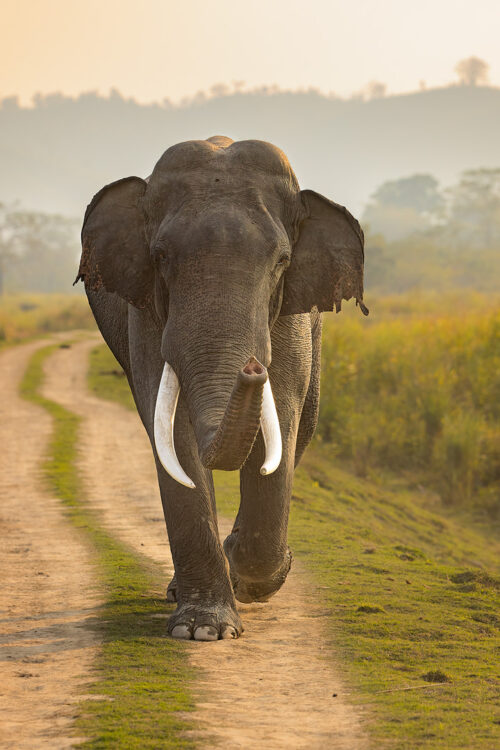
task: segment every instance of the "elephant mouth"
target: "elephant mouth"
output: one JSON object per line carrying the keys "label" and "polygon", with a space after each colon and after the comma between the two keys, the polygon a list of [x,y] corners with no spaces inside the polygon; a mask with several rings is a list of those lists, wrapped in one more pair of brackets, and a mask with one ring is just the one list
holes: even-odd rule
{"label": "elephant mouth", "polygon": [[[269,475],[277,469],[281,461],[282,451],[281,431],[271,386],[267,370],[255,357],[251,357],[238,373],[234,387],[219,425],[205,432],[198,441],[198,450],[203,467],[210,469],[235,470],[241,468],[251,450],[259,428],[262,432],[265,446],[265,459],[260,471],[262,475]],[[175,480],[186,487],[195,488],[195,484],[182,468],[176,454],[174,442],[174,429],[176,409],[181,389],[179,380],[171,365],[166,361],[163,371],[157,396],[154,419],[154,439],[159,460],[167,473]]]}

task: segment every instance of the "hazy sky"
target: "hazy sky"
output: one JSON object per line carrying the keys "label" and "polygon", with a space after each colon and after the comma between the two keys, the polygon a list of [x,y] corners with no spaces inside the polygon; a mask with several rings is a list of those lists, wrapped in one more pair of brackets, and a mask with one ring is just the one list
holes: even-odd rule
{"label": "hazy sky", "polygon": [[0,97],[16,94],[26,103],[34,93],[60,91],[72,95],[93,89],[105,93],[112,87],[143,102],[168,98],[176,101],[220,82],[244,81],[248,87],[270,83],[292,89],[313,86],[345,96],[360,90],[371,80],[385,81],[390,92],[416,90],[423,79],[429,87],[444,85],[455,79],[454,66],[459,59],[473,55],[483,58],[491,65],[490,81],[500,86],[500,0],[247,0],[32,0],[2,0],[0,35]]}

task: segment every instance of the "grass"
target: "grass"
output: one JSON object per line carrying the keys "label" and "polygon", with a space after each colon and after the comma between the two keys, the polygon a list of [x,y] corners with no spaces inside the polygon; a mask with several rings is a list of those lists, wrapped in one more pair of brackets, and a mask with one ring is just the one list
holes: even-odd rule
{"label": "grass", "polygon": [[88,384],[91,391],[98,397],[115,402],[132,410],[136,409],[126,376],[118,363],[109,350],[106,345],[100,345],[91,350],[88,377]]}
{"label": "grass", "polygon": [[54,429],[43,468],[48,485],[60,498],[68,518],[80,531],[91,547],[105,600],[99,611],[95,626],[102,644],[96,667],[95,682],[84,691],[96,697],[80,704],[75,727],[77,734],[88,738],[79,748],[191,748],[195,745],[183,733],[191,726],[185,714],[194,708],[189,686],[194,675],[187,666],[183,644],[166,637],[165,583],[157,566],[132,552],[101,527],[98,517],[88,510],[82,490],[82,481],[77,468],[79,417],[39,393],[43,378],[43,364],[55,347],[46,347],[36,352],[29,364],[21,385],[22,396],[45,409],[53,419]]}
{"label": "grass", "polygon": [[95,324],[85,295],[79,294],[7,294],[0,297],[0,348],[34,338],[48,333],[78,329],[95,329]]}
{"label": "grass", "polygon": [[350,462],[358,475],[367,476],[375,470],[408,471],[419,477],[419,481],[435,489],[448,504],[471,508],[493,520],[500,519],[500,308],[494,304],[484,309],[477,304],[467,311],[459,303],[439,312],[432,308],[418,315],[412,305],[405,311],[400,300],[400,314],[388,315],[389,300],[382,305],[381,317],[368,324],[351,316],[342,321],[326,318],[323,339],[322,393],[318,434],[334,454]]}
{"label": "grass", "polygon": [[[500,545],[425,506],[430,500],[406,489],[391,489],[357,477],[335,465],[325,448],[317,445],[310,450],[296,474],[289,533],[290,544],[297,558],[306,565],[328,612],[329,644],[335,651],[345,683],[351,687],[350,700],[367,708],[372,718],[368,728],[378,747],[417,748],[498,748],[500,744]],[[217,505],[221,513],[233,517],[237,509],[238,484],[236,475],[216,472]]]}
{"label": "grass", "polygon": [[[307,567],[329,614],[325,623],[344,683],[350,687],[349,700],[366,708],[371,719],[368,728],[376,747],[441,749],[460,748],[495,749],[500,745],[500,543],[492,534],[471,528],[453,505],[445,509],[433,493],[409,488],[406,481],[396,476],[361,478],[342,468],[329,445],[316,443],[308,452],[296,475],[290,523],[290,543],[295,554]],[[105,346],[92,353],[89,377],[93,391],[134,409],[126,381],[112,372],[119,369]],[[229,517],[235,515],[239,493],[237,473],[215,472],[218,510]]]}

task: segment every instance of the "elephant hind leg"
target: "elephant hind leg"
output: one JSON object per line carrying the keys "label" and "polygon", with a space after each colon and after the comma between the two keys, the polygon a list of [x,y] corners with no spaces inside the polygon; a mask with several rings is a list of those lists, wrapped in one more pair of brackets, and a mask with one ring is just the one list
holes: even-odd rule
{"label": "elephant hind leg", "polygon": [[177,582],[175,574],[168,585],[166,593],[166,598],[167,602],[172,603],[177,603]]}

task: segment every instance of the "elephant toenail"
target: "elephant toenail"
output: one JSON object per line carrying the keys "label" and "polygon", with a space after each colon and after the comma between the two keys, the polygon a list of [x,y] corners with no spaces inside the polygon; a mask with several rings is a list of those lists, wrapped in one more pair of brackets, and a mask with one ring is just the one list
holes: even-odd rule
{"label": "elephant toenail", "polygon": [[229,626],[222,631],[221,639],[236,639],[238,636],[237,632],[233,627]]}
{"label": "elephant toenail", "polygon": [[192,636],[190,628],[187,625],[184,624],[175,626],[171,632],[172,637],[180,639],[191,640]]}
{"label": "elephant toenail", "polygon": [[194,635],[194,639],[201,641],[211,641],[218,640],[218,633],[216,629],[212,626],[200,626],[195,629]]}

